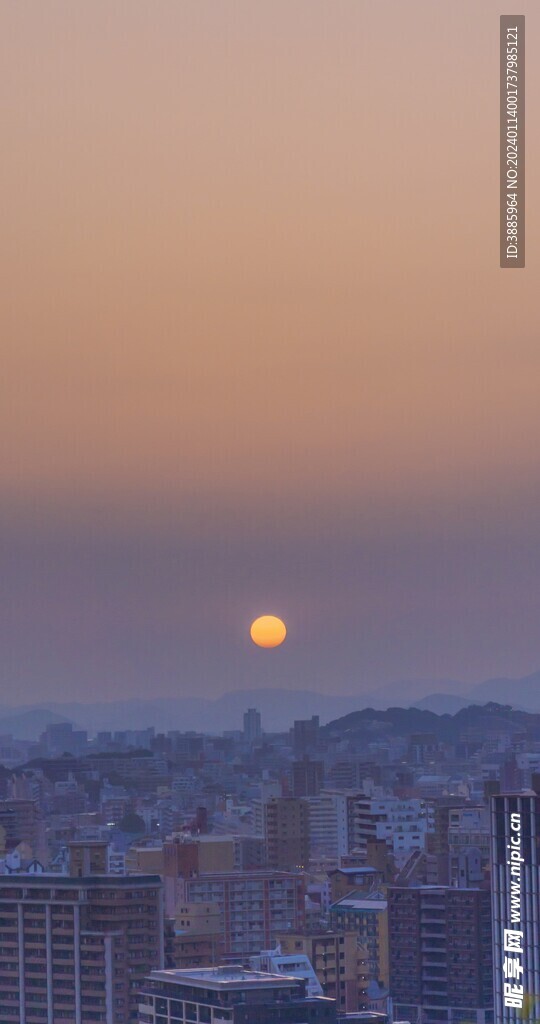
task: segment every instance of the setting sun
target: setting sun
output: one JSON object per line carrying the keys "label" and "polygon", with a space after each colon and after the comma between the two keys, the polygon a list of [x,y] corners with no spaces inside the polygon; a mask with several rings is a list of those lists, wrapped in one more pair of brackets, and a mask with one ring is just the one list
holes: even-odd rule
{"label": "setting sun", "polygon": [[277,617],[272,615],[264,615],[256,619],[252,624],[250,630],[251,638],[256,645],[265,648],[271,648],[279,646],[285,639],[287,632],[286,627],[283,621]]}

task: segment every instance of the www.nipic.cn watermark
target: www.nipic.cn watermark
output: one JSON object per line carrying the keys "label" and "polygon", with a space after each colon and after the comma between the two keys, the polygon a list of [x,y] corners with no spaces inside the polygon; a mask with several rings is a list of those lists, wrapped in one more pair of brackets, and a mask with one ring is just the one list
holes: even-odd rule
{"label": "www.nipic.cn watermark", "polygon": [[[523,1004],[524,988],[522,981],[523,971],[523,930],[513,929],[503,929],[503,947],[506,954],[503,961],[503,974],[507,980],[504,984],[504,1006],[522,1009]],[[509,866],[510,924],[520,926],[521,920],[522,865],[524,861],[522,854],[521,825],[521,815],[513,812],[510,816],[510,841],[507,845],[509,852],[507,862]]]}

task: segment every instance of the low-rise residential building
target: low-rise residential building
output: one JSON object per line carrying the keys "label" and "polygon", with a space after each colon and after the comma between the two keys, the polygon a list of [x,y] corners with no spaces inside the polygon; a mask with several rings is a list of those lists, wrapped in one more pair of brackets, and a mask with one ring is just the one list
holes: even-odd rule
{"label": "low-rise residential building", "polygon": [[139,1002],[139,1024],[160,1024],[164,1021],[176,1024],[189,1024],[197,1021],[201,1024],[304,1024],[308,1020],[313,1024],[336,1024],[336,1009],[334,1001],[323,996],[307,996],[306,983],[299,978],[232,967],[219,966],[215,968],[179,971],[161,970],[153,971],[143,986]]}

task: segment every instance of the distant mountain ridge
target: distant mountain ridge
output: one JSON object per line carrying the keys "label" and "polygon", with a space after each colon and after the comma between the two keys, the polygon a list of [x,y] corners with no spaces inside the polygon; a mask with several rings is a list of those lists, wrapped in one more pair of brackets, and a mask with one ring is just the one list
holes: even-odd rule
{"label": "distant mountain ridge", "polygon": [[517,703],[533,710],[540,710],[540,670],[524,677],[517,679],[506,677],[494,678],[475,685],[469,691],[471,696],[481,701],[490,700],[505,703]]}
{"label": "distant mountain ridge", "polygon": [[301,689],[280,689],[240,690],[214,698],[184,696],[161,698],[137,698],[87,703],[45,701],[25,706],[0,708],[0,734],[9,734],[22,739],[37,739],[49,722],[71,721],[75,727],[88,730],[90,734],[105,730],[144,729],[151,725],[158,731],[176,730],[215,733],[241,729],[243,712],[249,707],[256,707],[261,712],[263,728],[266,732],[283,731],[292,725],[293,720],[318,715],[323,724],[368,707],[383,710],[393,707],[409,708],[439,714],[455,714],[465,707],[493,701],[523,710],[540,711],[540,671],[519,679],[497,678],[467,687],[462,683],[451,680],[403,680],[375,689],[349,695],[323,694]]}
{"label": "distant mountain ridge", "polygon": [[440,714],[448,713],[453,714],[465,707],[469,706],[474,703],[483,703],[480,701],[473,701],[469,698],[446,693],[436,693],[430,694],[414,703],[413,707],[423,710],[428,710]]}
{"label": "distant mountain ridge", "polygon": [[418,733],[433,734],[437,739],[450,742],[455,741],[462,735],[464,729],[474,728],[482,735],[496,734],[501,730],[524,734],[536,741],[540,736],[540,713],[516,710],[509,705],[490,702],[484,705],[472,705],[452,714],[437,715],[433,712],[416,708],[389,708],[383,711],[370,708],[355,712],[324,726],[323,731],[329,735],[369,742],[379,733],[388,736],[406,737]]}

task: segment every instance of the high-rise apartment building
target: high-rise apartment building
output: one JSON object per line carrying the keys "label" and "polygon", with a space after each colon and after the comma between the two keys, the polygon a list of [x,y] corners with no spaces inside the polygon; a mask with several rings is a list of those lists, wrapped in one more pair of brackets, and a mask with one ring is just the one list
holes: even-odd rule
{"label": "high-rise apartment building", "polygon": [[312,860],[323,857],[333,860],[337,866],[339,860],[338,845],[338,812],[335,800],[332,793],[322,790],[318,796],[307,797],[309,812],[310,855]]}
{"label": "high-rise apartment building", "polygon": [[168,919],[166,923],[165,946],[165,959],[167,968],[193,968],[213,966],[223,961],[223,934],[221,910],[218,904],[189,903],[178,907],[176,919]]}
{"label": "high-rise apartment building", "polygon": [[307,800],[290,797],[275,797],[264,803],[264,834],[266,842],[268,867],[277,870],[305,870],[309,867],[310,848],[309,805]]}
{"label": "high-rise apartment building", "polygon": [[72,876],[51,874],[0,876],[0,994],[2,1024],[128,1024],[137,1020],[138,992],[145,975],[164,964],[164,930],[161,881],[158,876],[77,875]]}
{"label": "high-rise apartment building", "polygon": [[243,737],[246,743],[251,745],[260,740],[262,736],[261,714],[256,708],[250,708],[244,713],[243,720]]}
{"label": "high-rise apartment building", "polygon": [[355,931],[359,944],[365,952],[364,961],[368,980],[376,983],[384,989],[388,988],[389,974],[388,951],[388,924],[387,901],[383,891],[375,890],[368,893],[362,890],[354,890],[331,905],[329,913],[329,925],[338,932]]}
{"label": "high-rise apartment building", "polygon": [[487,889],[459,889],[451,887],[433,886],[404,887],[390,886],[388,890],[388,927],[390,966],[390,988],[394,1005],[394,1017],[418,1024],[493,1024],[493,980],[491,938],[490,895]]}
{"label": "high-rise apartment building", "polygon": [[266,868],[266,844],[262,836],[210,834],[186,839],[179,836],[162,844],[162,868],[165,890],[165,907],[167,916],[176,917],[179,904],[185,901],[184,882],[187,878],[217,873],[222,874],[232,871],[260,870]]}
{"label": "high-rise apartment building", "polygon": [[279,948],[284,955],[291,955],[301,953],[307,957],[312,965],[324,995],[334,999],[339,1013],[350,1013],[363,1009],[366,1001],[366,991],[368,979],[364,969],[365,951],[359,946],[357,933],[353,931],[321,930],[317,931],[307,930],[301,933],[284,933],[279,936]]}
{"label": "high-rise apartment building", "polygon": [[363,796],[358,798],[354,810],[354,817],[351,828],[349,841],[353,844],[350,849],[358,850],[367,860],[367,845],[369,840],[384,840],[391,851],[397,868],[402,867],[413,850],[425,850],[428,827],[428,818],[426,801],[418,799],[403,799],[395,797],[372,798]]}
{"label": "high-rise apartment building", "polygon": [[297,798],[318,796],[322,788],[324,777],[324,766],[323,761],[313,760],[306,755],[300,760],[293,762],[292,769],[292,795]]}
{"label": "high-rise apartment building", "polygon": [[85,752],[87,745],[87,735],[86,731],[74,730],[73,725],[68,722],[62,723],[49,723],[40,738],[40,743],[44,748],[47,755],[58,756],[68,753],[74,756],[79,756]]}
{"label": "high-rise apartment building", "polygon": [[183,887],[185,903],[196,903],[217,904],[220,912],[224,954],[225,958],[252,956],[275,946],[277,934],[285,930],[302,930],[305,922],[305,883],[302,874],[287,872],[255,871],[203,875],[185,880]]}
{"label": "high-rise apartment building", "polygon": [[312,716],[311,719],[301,720],[295,720],[293,725],[292,734],[292,739],[294,752],[297,757],[302,757],[318,749],[319,741],[320,721],[318,716]]}
{"label": "high-rise apartment building", "polygon": [[425,849],[432,859],[432,869],[434,877],[430,880],[433,884],[444,885],[450,884],[449,871],[449,831],[450,819],[453,811],[462,807],[465,803],[465,797],[447,796],[433,797],[426,800],[428,815],[428,833],[426,838]]}
{"label": "high-rise apartment building", "polygon": [[489,808],[483,805],[450,809],[448,839],[449,875],[449,884],[462,887],[476,886],[485,878],[490,861],[490,821]]}
{"label": "high-rise apartment building", "polygon": [[308,797],[310,821],[310,843],[312,853],[316,855],[332,856],[338,865],[354,846],[353,837],[357,803],[360,795],[357,790],[340,790],[326,787],[315,797]]}

